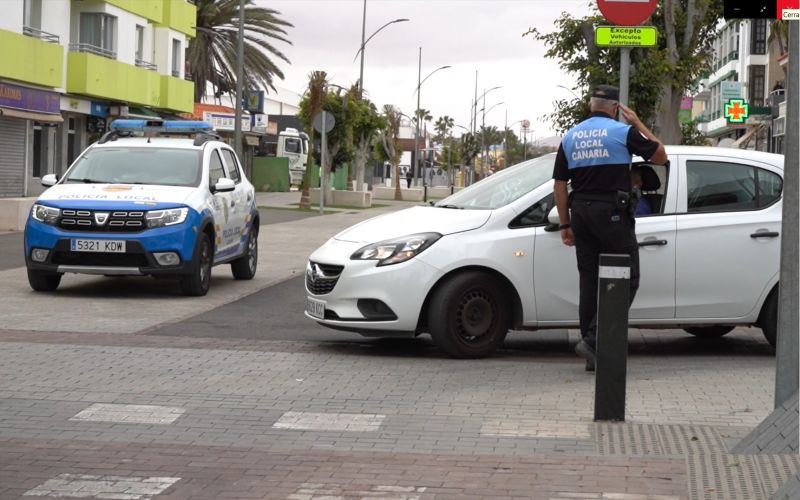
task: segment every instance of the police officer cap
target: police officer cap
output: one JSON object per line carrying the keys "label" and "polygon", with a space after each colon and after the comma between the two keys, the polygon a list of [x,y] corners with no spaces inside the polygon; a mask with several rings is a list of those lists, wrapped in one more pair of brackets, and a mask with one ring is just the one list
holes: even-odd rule
{"label": "police officer cap", "polygon": [[600,98],[613,101],[619,101],[619,89],[616,87],[608,85],[598,85],[594,87],[591,96],[592,97]]}

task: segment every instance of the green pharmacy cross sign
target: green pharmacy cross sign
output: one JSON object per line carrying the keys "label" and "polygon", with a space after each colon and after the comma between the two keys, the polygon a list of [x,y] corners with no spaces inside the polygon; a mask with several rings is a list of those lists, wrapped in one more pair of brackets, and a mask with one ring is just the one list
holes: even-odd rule
{"label": "green pharmacy cross sign", "polygon": [[733,123],[740,124],[745,122],[749,115],[749,105],[742,99],[730,99],[724,107],[724,115],[728,123]]}

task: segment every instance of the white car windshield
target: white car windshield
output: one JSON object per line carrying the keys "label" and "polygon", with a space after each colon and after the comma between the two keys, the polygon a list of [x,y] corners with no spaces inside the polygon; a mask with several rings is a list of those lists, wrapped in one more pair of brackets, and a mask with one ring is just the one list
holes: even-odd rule
{"label": "white car windshield", "polygon": [[552,178],[555,159],[555,153],[523,162],[498,172],[435,204],[435,207],[483,210],[492,210],[505,206],[548,181]]}
{"label": "white car windshield", "polygon": [[149,148],[103,148],[89,149],[82,155],[68,172],[63,182],[68,183],[102,183],[158,185],[196,187],[201,183],[201,160],[200,151],[187,149]]}

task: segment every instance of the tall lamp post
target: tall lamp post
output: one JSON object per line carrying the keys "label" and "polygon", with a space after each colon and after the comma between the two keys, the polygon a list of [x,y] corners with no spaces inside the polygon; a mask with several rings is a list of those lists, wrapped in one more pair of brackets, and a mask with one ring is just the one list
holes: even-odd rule
{"label": "tall lamp post", "polygon": [[485,89],[483,93],[478,98],[477,95],[473,104],[472,115],[472,123],[473,127],[472,129],[472,133],[475,134],[477,130],[477,104],[479,100],[483,99],[483,106],[485,109],[485,96],[490,92],[502,88],[502,86],[497,86],[487,90]]}
{"label": "tall lamp post", "polygon": [[[415,113],[416,118],[415,121],[415,155],[414,159],[415,163],[415,182],[419,182],[420,169],[419,154],[419,137],[421,116],[419,116],[420,104],[421,85],[434,74],[438,71],[452,67],[448,65],[439,67],[431,72],[423,79],[421,79],[421,60],[422,48],[419,46],[418,84],[415,91],[417,95],[417,105]],[[424,177],[423,179],[423,186],[424,184]]]}
{"label": "tall lamp post", "polygon": [[242,148],[242,109],[243,105],[242,101],[243,97],[244,59],[244,43],[243,38],[245,10],[244,12],[245,0],[239,0],[239,11],[237,43],[236,103],[235,110],[234,138],[235,146],[235,150],[240,161],[243,161]]}
{"label": "tall lamp post", "polygon": [[360,73],[358,91],[359,89],[359,98],[361,98],[363,94],[363,84],[364,62],[364,50],[367,43],[383,29],[392,24],[409,21],[411,19],[403,18],[399,18],[388,22],[379,28],[367,38],[365,40],[366,14],[366,6],[367,0],[364,0],[363,6],[362,23],[362,30],[361,45],[354,58],[358,57],[360,52]]}

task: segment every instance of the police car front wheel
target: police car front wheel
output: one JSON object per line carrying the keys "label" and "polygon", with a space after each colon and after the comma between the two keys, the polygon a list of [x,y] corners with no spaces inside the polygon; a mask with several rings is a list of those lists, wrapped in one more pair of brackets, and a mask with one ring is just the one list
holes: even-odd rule
{"label": "police car front wheel", "polygon": [[211,242],[207,234],[201,232],[197,239],[193,256],[190,273],[181,279],[180,285],[184,294],[192,296],[202,296],[207,294],[209,288],[212,263],[212,251]]}
{"label": "police car front wheel", "polygon": [[27,271],[29,283],[32,289],[36,291],[53,291],[57,289],[60,283],[62,274],[34,270],[28,269]]}

